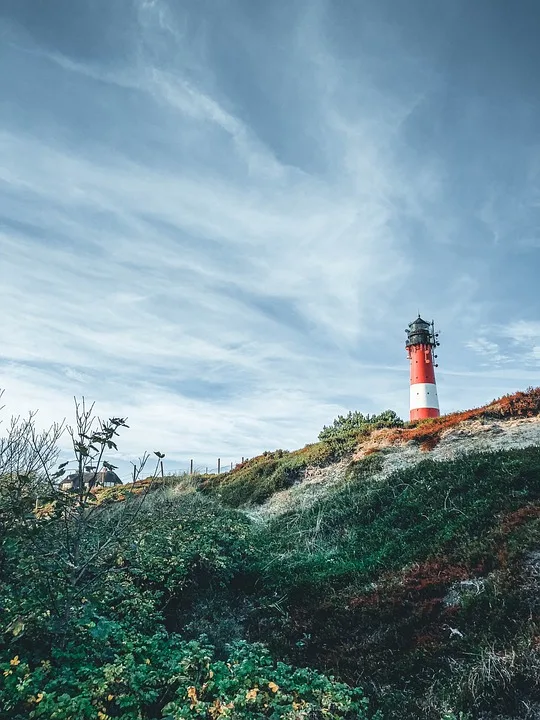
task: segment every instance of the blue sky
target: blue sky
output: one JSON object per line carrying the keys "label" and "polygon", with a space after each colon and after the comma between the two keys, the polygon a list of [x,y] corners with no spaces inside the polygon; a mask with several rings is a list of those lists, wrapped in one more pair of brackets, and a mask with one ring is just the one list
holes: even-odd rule
{"label": "blue sky", "polygon": [[409,0],[273,0],[3,0],[0,6],[0,293],[1,304],[0,387],[5,387],[5,415],[38,408],[41,423],[72,416],[73,395],[95,400],[99,413],[128,416],[131,429],[121,438],[122,459],[159,448],[167,454],[168,469],[183,467],[191,456],[201,468],[278,447],[293,449],[315,439],[322,425],[351,408],[374,413],[389,407],[408,415],[408,377],[404,329],[419,311],[442,329],[437,380],[442,412],[465,408],[540,382],[540,321],[538,283],[540,265],[540,47],[537,38],[540,8],[535,0],[515,4],[502,0]]}

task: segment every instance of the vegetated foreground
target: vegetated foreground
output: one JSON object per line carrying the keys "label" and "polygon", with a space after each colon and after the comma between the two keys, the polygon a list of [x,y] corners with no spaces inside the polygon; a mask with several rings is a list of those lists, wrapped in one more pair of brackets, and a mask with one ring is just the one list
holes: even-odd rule
{"label": "vegetated foreground", "polygon": [[487,719],[540,718],[540,389],[530,389],[473,411],[406,426],[392,412],[371,418],[352,413],[321,432],[320,442],[296,452],[277,451],[252,459],[223,476],[171,477],[92,493],[82,506],[70,493],[45,493],[38,471],[23,473],[6,465],[6,447],[2,445],[2,544],[0,717],[13,718],[282,718],[366,718]]}

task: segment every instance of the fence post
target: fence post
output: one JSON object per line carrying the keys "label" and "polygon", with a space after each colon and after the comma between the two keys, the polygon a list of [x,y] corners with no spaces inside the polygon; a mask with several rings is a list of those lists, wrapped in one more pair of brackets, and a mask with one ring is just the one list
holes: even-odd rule
{"label": "fence post", "polygon": [[221,468],[221,460],[222,459],[218,458],[217,473],[220,474]]}
{"label": "fence post", "polygon": [[193,472],[193,464],[194,462],[192,458],[190,461],[190,473],[192,476]]}

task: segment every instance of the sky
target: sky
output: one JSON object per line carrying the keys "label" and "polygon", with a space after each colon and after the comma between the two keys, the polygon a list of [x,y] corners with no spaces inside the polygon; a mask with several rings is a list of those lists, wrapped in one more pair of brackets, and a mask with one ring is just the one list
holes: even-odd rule
{"label": "sky", "polygon": [[350,410],[374,413],[390,408],[408,418],[409,379],[404,330],[419,312],[441,330],[437,378],[442,413],[477,406],[506,393],[540,384],[540,88],[539,4],[534,0],[452,0],[123,0],[1,0],[0,13],[0,387],[4,389],[2,418],[37,410],[41,426],[73,416],[74,396],[95,403],[97,415],[128,417],[129,428],[120,437],[119,468],[146,450],[166,453],[166,470],[183,469],[191,458],[204,470],[277,448],[293,449],[315,440],[322,426]]}

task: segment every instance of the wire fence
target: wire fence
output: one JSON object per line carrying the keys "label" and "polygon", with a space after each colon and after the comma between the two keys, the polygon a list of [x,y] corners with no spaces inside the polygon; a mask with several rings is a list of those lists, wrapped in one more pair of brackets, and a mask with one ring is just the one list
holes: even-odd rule
{"label": "wire fence", "polygon": [[220,474],[231,471],[239,465],[244,463],[249,458],[242,457],[240,461],[224,461],[220,458],[217,458],[217,464],[213,467],[196,463],[194,459],[190,459],[187,469],[185,468],[169,471],[169,475],[182,475],[186,474],[190,475],[199,474]]}

